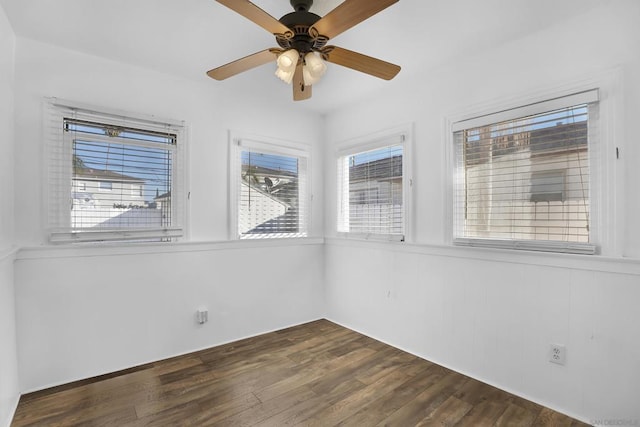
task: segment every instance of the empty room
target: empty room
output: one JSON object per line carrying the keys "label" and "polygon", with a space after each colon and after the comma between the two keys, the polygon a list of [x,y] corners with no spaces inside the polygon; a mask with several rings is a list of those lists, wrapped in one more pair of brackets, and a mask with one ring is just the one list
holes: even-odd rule
{"label": "empty room", "polygon": [[283,425],[416,426],[640,426],[640,146],[634,126],[640,116],[640,0],[0,0],[0,352],[0,426],[279,426]]}

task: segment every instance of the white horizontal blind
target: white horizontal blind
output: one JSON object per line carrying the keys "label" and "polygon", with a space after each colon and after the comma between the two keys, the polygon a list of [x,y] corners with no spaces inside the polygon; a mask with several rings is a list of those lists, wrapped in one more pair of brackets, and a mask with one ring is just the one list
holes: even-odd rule
{"label": "white horizontal blind", "polygon": [[237,218],[238,236],[242,239],[300,237],[307,236],[308,205],[307,200],[307,157],[273,147],[260,148],[255,145],[239,143],[235,162],[239,166],[235,178],[236,182]]}
{"label": "white horizontal blind", "polygon": [[460,129],[454,133],[456,172],[454,203],[455,214],[454,241],[459,244],[511,247],[527,249],[585,253],[595,253],[595,247],[590,241],[590,141],[593,125],[590,121],[597,103],[583,103],[508,120]]}
{"label": "white horizontal blind", "polygon": [[404,236],[404,215],[403,144],[400,143],[370,150],[352,153],[341,156],[338,160],[338,192],[340,200],[338,205],[338,231],[351,233]]}
{"label": "white horizontal blind", "polygon": [[49,205],[49,221],[52,242],[81,241],[123,240],[147,241],[170,240],[181,235],[181,210],[178,155],[178,128],[173,125],[130,119],[52,104],[51,109],[48,151]]}

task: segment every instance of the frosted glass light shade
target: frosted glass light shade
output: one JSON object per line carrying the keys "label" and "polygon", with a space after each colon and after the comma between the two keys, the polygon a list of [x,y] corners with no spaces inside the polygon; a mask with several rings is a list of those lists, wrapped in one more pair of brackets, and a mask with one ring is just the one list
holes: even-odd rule
{"label": "frosted glass light shade", "polygon": [[309,86],[313,85],[319,81],[321,79],[318,77],[314,77],[310,71],[308,66],[304,66],[303,69],[303,78],[305,86]]}
{"label": "frosted glass light shade", "polygon": [[277,61],[278,68],[284,71],[294,71],[299,59],[299,55],[298,51],[294,49],[291,49],[284,52],[278,56]]}
{"label": "frosted glass light shade", "polygon": [[325,63],[322,59],[316,52],[311,52],[304,56],[305,64],[303,68],[303,77],[305,85],[309,86],[314,84],[325,74],[327,67]]}
{"label": "frosted glass light shade", "polygon": [[318,53],[314,52],[311,52],[305,55],[305,63],[311,73],[316,76],[320,77],[326,72],[327,66]]}
{"label": "frosted glass light shade", "polygon": [[294,75],[295,69],[294,67],[294,69],[290,71],[286,71],[281,68],[278,68],[275,73],[276,76],[286,83],[289,84],[291,83]]}

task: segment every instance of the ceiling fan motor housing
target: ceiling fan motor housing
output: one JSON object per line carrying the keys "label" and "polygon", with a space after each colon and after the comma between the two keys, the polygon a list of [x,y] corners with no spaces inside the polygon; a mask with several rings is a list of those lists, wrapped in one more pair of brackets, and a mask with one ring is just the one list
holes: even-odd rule
{"label": "ceiling fan motor housing", "polygon": [[[295,49],[303,55],[309,52],[319,50],[327,43],[328,39],[322,36],[312,37],[308,30],[322,17],[306,10],[299,10],[294,12],[284,15],[279,21],[293,32],[294,36],[289,39],[282,37],[276,37],[277,43],[284,49]],[[292,4],[301,2],[299,0],[291,0]],[[312,3],[311,0],[305,3]]]}

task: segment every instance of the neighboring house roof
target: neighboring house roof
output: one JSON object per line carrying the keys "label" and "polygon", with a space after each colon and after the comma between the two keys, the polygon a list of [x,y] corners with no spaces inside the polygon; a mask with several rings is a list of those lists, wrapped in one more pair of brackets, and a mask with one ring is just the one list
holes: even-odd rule
{"label": "neighboring house roof", "polygon": [[351,182],[363,180],[374,180],[400,178],[402,177],[402,156],[398,155],[348,167],[349,169],[349,181]]}
{"label": "neighboring house roof", "polygon": [[287,205],[295,204],[295,199],[297,199],[298,189],[298,184],[297,182],[298,176],[295,172],[272,169],[258,166],[253,166],[249,169],[248,165],[242,165],[242,171],[243,183],[250,186],[251,189],[273,198]]}
{"label": "neighboring house roof", "polygon": [[154,200],[161,200],[170,199],[171,197],[171,191],[169,191],[162,194],[154,196]]}
{"label": "neighboring house roof", "polygon": [[[292,199],[297,199],[297,193],[294,195],[286,195],[286,193],[280,194],[280,192],[275,193],[271,193],[262,189],[258,186],[243,181],[240,185],[248,187],[249,191],[259,193],[260,196],[268,198],[282,205],[286,209],[291,208],[292,204]],[[282,198],[283,194],[287,197],[283,197]]]}
{"label": "neighboring house roof", "polygon": [[104,170],[89,168],[76,168],[74,171],[74,179],[96,180],[100,181],[133,182],[139,182],[143,183],[144,179],[134,177],[122,174],[112,171],[108,170]]}

